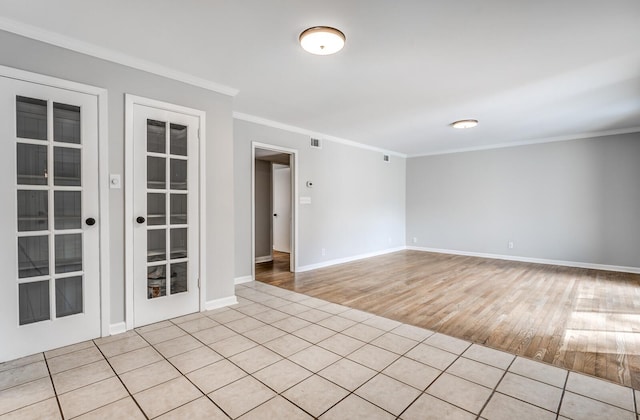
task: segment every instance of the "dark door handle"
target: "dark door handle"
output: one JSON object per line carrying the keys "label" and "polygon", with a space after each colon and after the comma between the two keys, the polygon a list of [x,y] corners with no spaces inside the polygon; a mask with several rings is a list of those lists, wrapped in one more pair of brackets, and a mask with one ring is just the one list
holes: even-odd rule
{"label": "dark door handle", "polygon": [[93,226],[96,222],[97,221],[93,218],[87,218],[85,222],[88,226]]}
{"label": "dark door handle", "polygon": [[137,223],[142,224],[145,222],[145,218],[141,216],[140,216],[136,218]]}
{"label": "dark door handle", "polygon": [[273,216],[277,217],[278,216],[275,212],[273,215]]}

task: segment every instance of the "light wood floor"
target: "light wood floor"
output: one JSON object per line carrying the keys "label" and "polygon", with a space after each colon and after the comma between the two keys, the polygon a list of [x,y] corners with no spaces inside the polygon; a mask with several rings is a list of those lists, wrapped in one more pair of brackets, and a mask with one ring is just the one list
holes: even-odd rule
{"label": "light wood floor", "polygon": [[256,264],[256,280],[439,332],[470,341],[640,389],[640,275],[439,254],[414,251],[402,251],[390,254],[303,273],[289,273],[289,254],[276,253],[274,263]]}

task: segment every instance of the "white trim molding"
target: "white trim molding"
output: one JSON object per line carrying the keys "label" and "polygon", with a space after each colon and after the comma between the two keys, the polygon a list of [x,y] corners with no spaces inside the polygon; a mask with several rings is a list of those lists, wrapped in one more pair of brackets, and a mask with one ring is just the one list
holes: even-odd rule
{"label": "white trim molding", "polygon": [[123,333],[127,331],[126,323],[124,322],[120,322],[118,323],[110,324],[109,329],[109,334],[107,335],[114,335]]}
{"label": "white trim molding", "polygon": [[234,284],[236,285],[248,283],[254,281],[253,276],[249,275],[248,276],[236,277],[234,280]]}
{"label": "white trim molding", "polygon": [[204,310],[211,310],[233,305],[238,303],[236,295],[231,295],[233,296],[206,301],[204,308]]}
{"label": "white trim molding", "polygon": [[262,125],[287,131],[305,135],[312,137],[330,141],[350,146],[396,156],[405,158],[408,156],[405,154],[376,147],[354,141],[333,136],[282,123],[264,118],[244,113],[237,112],[233,112],[233,118],[235,119]]}
{"label": "white trim molding", "polygon": [[233,97],[240,93],[237,89],[221,84],[184,72],[179,71],[159,64],[83,41],[55,32],[36,27],[25,23],[6,18],[0,16],[0,29],[9,32],[42,42],[101,59],[143,71],[222,94]]}
{"label": "white trim molding", "polygon": [[628,134],[640,132],[640,126],[623,129],[614,129],[605,131],[581,133],[563,136],[528,140],[482,146],[456,149],[451,149],[428,153],[409,155],[408,158],[413,158],[433,156],[460,153],[498,149],[523,146],[550,143],[593,138],[610,136],[615,135]]}
{"label": "white trim molding", "polygon": [[630,267],[609,265],[569,261],[548,259],[535,258],[527,257],[473,252],[433,248],[423,247],[407,246],[406,249],[410,250],[443,254],[467,256],[512,261],[561,266],[609,271],[622,272],[627,273],[640,274],[640,267]]}
{"label": "white trim molding", "polygon": [[268,255],[264,256],[260,256],[255,258],[255,262],[256,264],[259,263],[269,262],[273,261],[273,257],[271,255]]}
{"label": "white trim molding", "polygon": [[375,251],[370,253],[361,254],[348,257],[340,258],[309,265],[298,267],[297,272],[303,272],[331,266],[364,259],[387,254],[405,250],[406,248],[404,245],[399,247],[390,248],[379,251]]}

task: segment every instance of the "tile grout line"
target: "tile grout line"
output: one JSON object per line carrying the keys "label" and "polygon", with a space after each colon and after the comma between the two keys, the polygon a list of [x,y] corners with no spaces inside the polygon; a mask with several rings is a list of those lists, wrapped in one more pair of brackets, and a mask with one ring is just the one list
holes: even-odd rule
{"label": "tile grout line", "polygon": [[[104,354],[98,345],[92,340],[92,341],[102,356],[122,385],[131,398],[145,418],[148,420],[149,418],[137,401],[124,382],[120,376],[115,370],[109,360]],[[94,411],[102,407],[97,407],[89,412]],[[116,402],[121,400],[117,400]],[[131,350],[134,351],[136,350]]]}
{"label": "tile grout line", "polygon": [[569,372],[567,372],[562,390],[560,401],[559,401],[556,414],[556,420],[558,420],[560,416],[560,410],[562,406],[565,394],[567,392],[566,388],[568,383],[569,377]]}
{"label": "tile grout line", "polygon": [[[390,330],[386,330],[375,327],[364,323],[366,321],[377,315],[373,314],[373,316],[361,321],[350,320],[354,322],[354,325],[346,328],[342,331],[335,332],[337,331],[328,328],[336,333],[326,338],[327,339],[341,333],[347,329],[360,324],[383,331],[383,334],[379,335],[368,342],[363,342],[363,345],[344,356],[336,353],[340,358],[334,362],[328,365],[317,372],[311,372],[315,375],[317,375],[324,379],[341,388],[349,392],[347,395],[325,410],[321,415],[324,414],[331,409],[347,398],[352,394],[359,398],[361,398],[371,404],[394,416],[399,417],[399,415],[396,415],[381,407],[375,403],[361,397],[357,394],[355,392],[363,386],[378,376],[383,375],[393,380],[397,380],[397,381],[414,389],[420,390],[416,388],[411,385],[406,383],[401,380],[390,377],[382,371],[387,368],[397,361],[403,357],[406,357],[411,360],[414,360],[404,355],[421,344],[424,344],[430,347],[434,347],[428,344],[424,343],[427,339],[435,334],[432,330],[430,335],[419,341],[410,339],[407,337],[402,337],[416,342],[416,344],[401,354],[394,352],[379,346],[372,342],[387,334],[393,334],[393,330],[404,324],[402,323]],[[394,360],[383,367],[382,370],[375,370],[376,374],[361,384],[351,391],[347,389],[325,377],[320,375],[319,372],[335,364],[344,359],[346,359],[369,369],[371,369],[371,367],[362,364],[357,361],[348,358],[348,354],[349,355],[354,353],[366,345],[370,345],[382,350],[387,351],[397,356]],[[290,315],[306,321],[311,323],[311,325],[317,325],[322,327],[327,328],[317,323],[327,318],[322,318],[324,319],[314,322],[299,317],[297,313],[296,315]],[[354,308],[351,308],[345,311],[335,314],[327,312],[330,316],[328,317],[335,316],[340,316],[340,314]],[[317,310],[322,311],[322,307],[326,305],[322,305],[316,308],[312,308],[311,310]],[[254,301],[250,298],[244,297],[244,299],[249,300],[255,303],[262,304],[258,301]],[[408,409],[415,400],[413,400],[401,413],[401,414]],[[263,312],[252,315],[246,315],[257,319],[256,316]],[[436,380],[444,371],[441,372],[427,387]],[[346,335],[346,336],[362,342],[362,341],[354,337]],[[421,396],[424,391],[422,391],[416,398],[416,400]],[[312,346],[317,344],[325,340],[323,340],[317,343],[311,343]],[[305,350],[305,349],[298,351],[294,355]],[[243,312],[236,310],[238,309],[230,308],[241,313]],[[451,363],[452,365],[455,361],[460,355]],[[471,342],[467,348],[469,348],[472,344]],[[415,360],[418,363],[425,364],[416,360]],[[294,385],[293,385],[286,390],[291,389]],[[298,303],[300,302],[291,301],[290,302]],[[292,331],[290,334],[295,335]],[[334,304],[329,302],[328,304]],[[303,327],[299,329],[307,328]],[[303,380],[297,383],[303,382]],[[297,329],[293,332],[298,331]],[[348,319],[347,317],[343,319]],[[409,323],[405,325],[410,325]],[[430,331],[429,329],[425,331]],[[428,364],[424,366],[429,366]],[[300,313],[307,312],[305,311]],[[261,305],[266,306],[267,305]],[[394,321],[397,322],[399,321]],[[421,327],[416,327],[419,328]],[[444,349],[439,349],[442,350]],[[290,357],[293,355],[289,356]]]}
{"label": "tile grout line", "polygon": [[[217,404],[199,387],[188,378],[186,374],[185,374],[172,363],[166,356],[156,349],[154,345],[149,342],[146,338],[136,331],[137,334],[151,347],[168,363],[175,369],[179,372],[181,376],[185,379],[208,399],[229,418],[233,418]],[[177,327],[196,340],[203,344],[203,346],[208,347],[208,346],[197,338],[192,335],[181,328],[170,320],[168,320],[172,325]],[[202,398],[198,397],[181,405],[175,407],[165,413],[161,413],[161,415],[168,413],[184,406],[200,398]],[[158,384],[139,392],[143,392],[149,389],[151,389],[169,382],[174,379],[169,380]],[[180,338],[175,336],[174,338],[157,343],[155,344],[159,344],[165,341],[169,341],[175,338]],[[209,366],[218,362],[215,362],[205,366]],[[131,396],[135,401],[135,397]],[[180,354],[187,353],[185,352]]]}
{"label": "tile grout line", "polygon": [[46,357],[44,352],[42,353],[45,364],[47,368],[47,371],[49,375],[49,379],[51,383],[58,408],[61,418],[65,419],[64,418],[64,416],[58,394],[56,390],[55,384],[52,377],[51,371],[49,367],[48,360]]}

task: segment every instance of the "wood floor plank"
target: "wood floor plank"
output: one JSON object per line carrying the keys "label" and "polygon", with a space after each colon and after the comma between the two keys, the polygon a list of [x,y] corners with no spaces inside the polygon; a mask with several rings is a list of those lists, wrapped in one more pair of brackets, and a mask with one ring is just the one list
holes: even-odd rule
{"label": "wood floor plank", "polygon": [[640,389],[640,275],[632,274],[412,251],[399,252],[301,273],[290,273],[288,254],[275,252],[274,262],[256,264],[256,280],[467,340],[494,348],[598,377]]}

